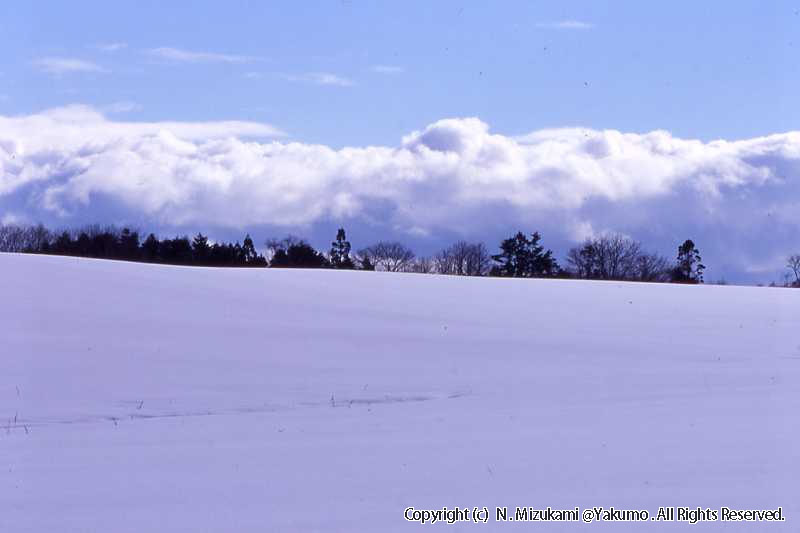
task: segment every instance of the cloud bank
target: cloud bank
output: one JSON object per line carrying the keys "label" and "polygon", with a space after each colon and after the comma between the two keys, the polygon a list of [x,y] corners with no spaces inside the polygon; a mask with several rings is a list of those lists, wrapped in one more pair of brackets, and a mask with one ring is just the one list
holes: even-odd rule
{"label": "cloud bank", "polygon": [[86,106],[70,106],[26,116],[0,118],[0,207],[58,215],[68,224],[73,215],[89,212],[108,201],[163,225],[235,228],[263,225],[296,228],[330,220],[384,228],[410,236],[458,235],[495,239],[514,229],[542,230],[552,243],[568,244],[607,230],[623,232],[659,246],[669,255],[680,240],[691,237],[706,251],[706,261],[734,272],[774,272],[782,267],[784,257],[800,247],[800,131],[736,141],[719,140],[711,142],[677,138],[662,130],[639,134],[576,128],[542,130],[518,137],[495,134],[478,118],[444,119],[404,136],[397,146],[332,147],[270,139],[283,134],[273,126],[253,122],[149,123],[115,121]]}

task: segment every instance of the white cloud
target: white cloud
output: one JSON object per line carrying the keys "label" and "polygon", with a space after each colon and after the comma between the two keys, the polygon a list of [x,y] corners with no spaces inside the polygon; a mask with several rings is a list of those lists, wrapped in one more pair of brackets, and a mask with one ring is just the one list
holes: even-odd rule
{"label": "white cloud", "polygon": [[355,82],[345,77],[330,73],[320,72],[309,72],[311,73],[297,74],[285,74],[281,75],[285,80],[296,82],[304,82],[322,85],[345,87],[354,86]]}
{"label": "white cloud", "polygon": [[540,23],[535,26],[542,28],[574,30],[585,30],[594,28],[594,24],[576,20],[564,20],[560,21],[545,23]]}
{"label": "white cloud", "polygon": [[88,107],[72,106],[26,116],[0,118],[0,202],[10,195],[26,198],[26,206],[67,215],[94,209],[108,199],[150,220],[165,224],[234,227],[253,225],[301,226],[324,220],[348,220],[394,228],[413,228],[414,235],[462,234],[471,238],[490,228],[542,230],[550,243],[573,241],[609,230],[667,242],[670,255],[680,239],[691,237],[700,243],[707,261],[743,266],[757,264],[754,255],[777,256],[796,247],[800,224],[796,215],[800,200],[800,131],[744,140],[707,142],[677,138],[662,130],[641,134],[579,128],[540,130],[518,138],[495,134],[477,118],[445,119],[406,135],[398,146],[331,147],[293,142],[259,142],[243,139],[281,134],[271,126],[249,122],[169,122],[147,123],[112,121]]}
{"label": "white cloud", "polygon": [[59,75],[70,73],[80,73],[103,72],[107,72],[107,70],[92,62],[74,58],[56,57],[44,57],[34,60],[34,65],[42,71],[50,74]]}
{"label": "white cloud", "polygon": [[177,62],[196,63],[245,63],[255,61],[260,58],[250,56],[203,52],[190,51],[171,47],[159,47],[147,51],[150,55],[158,58]]}
{"label": "white cloud", "polygon": [[377,73],[384,74],[400,74],[406,71],[404,68],[399,66],[385,65],[375,65],[372,67],[372,71]]}
{"label": "white cloud", "polygon": [[97,45],[98,49],[105,52],[115,52],[127,48],[127,43],[121,42],[113,42],[111,43],[105,43]]}

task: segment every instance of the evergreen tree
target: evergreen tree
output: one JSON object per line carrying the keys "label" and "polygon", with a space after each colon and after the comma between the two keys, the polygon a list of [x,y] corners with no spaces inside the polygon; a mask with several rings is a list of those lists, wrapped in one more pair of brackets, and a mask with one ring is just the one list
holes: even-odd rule
{"label": "evergreen tree", "polygon": [[260,266],[267,267],[267,262],[263,255],[259,254],[255,248],[252,239],[248,233],[243,241],[242,252],[246,266]]}
{"label": "evergreen tree", "polygon": [[138,260],[140,255],[139,240],[139,235],[138,231],[132,231],[128,228],[124,228],[121,233],[119,240],[119,250],[122,258],[128,260]]}
{"label": "evergreen tree", "polygon": [[75,252],[72,239],[70,235],[67,231],[63,231],[58,237],[55,241],[52,249],[54,254],[70,255]]}
{"label": "evergreen tree", "polygon": [[243,258],[245,263],[251,264],[257,261],[258,255],[253,242],[249,234],[247,234],[243,242],[242,249]]}
{"label": "evergreen tree", "polygon": [[159,260],[159,251],[160,243],[153,233],[150,233],[141,246],[142,256],[145,261],[153,262]]}
{"label": "evergreen tree", "polygon": [[166,264],[192,264],[193,255],[191,242],[187,236],[166,239],[161,242],[159,248],[159,256]]}
{"label": "evergreen tree", "polygon": [[[53,233],[42,226],[14,227],[12,231],[5,230],[8,226],[0,225],[0,250],[69,255],[186,265],[223,266],[242,266],[263,267],[267,266],[266,258],[258,253],[249,234],[244,241],[244,245],[225,243],[209,244],[207,237],[200,233],[191,240],[185,236],[161,241],[151,232],[140,246],[140,232],[124,228],[120,230],[113,225],[103,229],[99,225],[85,226],[81,231]],[[305,250],[292,250],[294,261],[310,262],[312,266],[328,265],[326,258],[312,249],[310,254]],[[15,239],[10,240],[9,235]],[[304,252],[308,257],[303,257]]]}
{"label": "evergreen tree", "polygon": [[702,263],[702,259],[698,250],[692,240],[688,239],[678,248],[677,264],[672,273],[672,281],[682,283],[696,284],[703,283],[703,272],[706,267]]}
{"label": "evergreen tree", "polygon": [[208,238],[200,233],[199,233],[194,238],[192,242],[192,254],[194,263],[202,265],[210,263],[211,247],[208,242]]}
{"label": "evergreen tree", "polygon": [[91,238],[90,245],[89,256],[99,258],[115,258],[116,254],[115,253],[118,247],[118,240],[116,235],[109,231],[103,231],[98,233]]}
{"label": "evergreen tree", "polygon": [[332,244],[330,252],[330,263],[333,269],[353,269],[355,266],[350,256],[351,245],[349,241],[346,240],[346,236],[344,228],[339,228],[337,233],[336,240]]}
{"label": "evergreen tree", "polygon": [[233,252],[234,264],[237,265],[243,264],[245,261],[245,256],[243,248],[238,241],[233,245]]}
{"label": "evergreen tree", "polygon": [[509,277],[548,277],[557,274],[559,270],[557,263],[552,254],[551,250],[545,250],[543,246],[539,244],[541,237],[538,232],[532,233],[530,240],[520,231],[513,237],[503,240],[500,246],[502,252],[491,257],[497,263],[492,269],[490,274],[494,276]]}
{"label": "evergreen tree", "polygon": [[297,241],[286,241],[287,247],[277,245],[269,264],[270,267],[309,268],[329,268],[330,264],[324,255],[315,250],[311,245],[301,239]]}
{"label": "evergreen tree", "polygon": [[76,251],[77,255],[85,257],[89,256],[90,251],[91,247],[91,240],[86,232],[81,232],[76,242]]}

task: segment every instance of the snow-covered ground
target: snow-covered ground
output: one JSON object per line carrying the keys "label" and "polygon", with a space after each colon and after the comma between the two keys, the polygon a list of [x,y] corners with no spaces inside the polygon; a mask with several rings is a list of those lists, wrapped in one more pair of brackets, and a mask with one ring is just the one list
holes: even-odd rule
{"label": "snow-covered ground", "polygon": [[[184,268],[69,258],[1,254],[0,269],[0,532],[154,532],[411,531],[434,528],[451,531],[577,531],[597,528],[607,531],[693,530],[800,531],[800,290],[543,280],[485,279],[361,272]],[[404,508],[505,507],[566,508],[599,506],[657,511],[658,506],[783,508],[785,523],[593,523],[420,525],[404,521]]]}

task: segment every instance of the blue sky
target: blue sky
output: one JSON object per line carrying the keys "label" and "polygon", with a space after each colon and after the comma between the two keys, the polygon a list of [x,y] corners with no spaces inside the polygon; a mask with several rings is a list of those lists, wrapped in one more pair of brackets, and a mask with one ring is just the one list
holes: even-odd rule
{"label": "blue sky", "polygon": [[[386,235],[408,240],[425,253],[466,232],[491,243],[521,225],[570,227],[553,230],[553,247],[562,252],[582,237],[604,231],[622,231],[671,255],[685,232],[697,231],[715,241],[745,215],[745,238],[708,245],[719,277],[768,281],[780,276],[782,255],[800,247],[793,207],[799,205],[795,135],[770,140],[770,135],[796,131],[800,113],[795,96],[800,93],[800,4],[787,2],[496,2],[343,2],[32,2],[0,5],[0,116],[8,117],[6,163],[0,194],[0,214],[7,220],[42,220],[62,226],[87,221],[135,223],[167,232],[210,228],[225,237],[245,230],[304,233],[324,244],[335,225],[345,222],[365,236]],[[285,215],[238,217],[229,183],[277,203],[263,209]],[[525,189],[498,199],[481,174],[489,150],[509,152],[493,162],[492,175],[508,175],[507,189],[525,181]],[[252,148],[260,155],[273,140],[287,147],[272,158],[287,166],[250,176]],[[442,141],[465,147],[478,138],[483,151],[453,150],[464,157],[455,165],[437,156]],[[411,204],[428,205],[432,195],[447,213],[416,225]],[[561,153],[563,127],[595,143]],[[226,162],[215,160],[208,142],[231,136],[245,144],[225,146]],[[157,131],[176,132],[175,124],[199,122],[214,130],[157,137]],[[169,166],[173,170],[148,182],[146,194],[132,191],[146,173]],[[60,109],[73,110],[48,116],[49,131],[66,133],[45,140],[38,116]],[[640,136],[656,130],[668,132],[672,160],[665,156],[661,140]],[[340,195],[336,208],[319,207],[318,191]],[[126,144],[108,148],[109,134],[126,126]],[[390,174],[393,181],[380,187],[396,195],[364,191]],[[689,205],[684,221],[668,224],[663,218]],[[399,185],[423,175],[440,177],[413,188]],[[205,203],[194,200],[213,186],[222,191]],[[208,166],[197,167],[197,154],[183,155],[198,145]],[[141,150],[143,139],[158,143],[158,152]],[[536,138],[531,149],[514,144],[532,134]],[[770,217],[782,212],[781,225],[747,216]],[[172,205],[187,209],[180,218],[166,213]],[[370,146],[407,151],[372,154]],[[746,143],[721,147],[710,142],[718,139]],[[221,215],[205,219],[199,214],[217,209]],[[619,219],[619,208],[636,215]],[[355,157],[341,147],[360,149]],[[641,148],[644,159],[630,159]],[[564,166],[549,155],[563,155]],[[466,121],[475,116],[485,127]],[[468,223],[479,215],[485,224]],[[109,150],[92,152],[99,143]]]}
{"label": "blue sky", "polygon": [[[396,143],[405,133],[446,116],[478,116],[505,134],[522,134],[535,129],[572,125],[640,132],[663,128],[680,137],[736,139],[792,130],[800,118],[800,108],[792,103],[792,96],[800,93],[800,5],[795,2],[498,2],[349,2],[42,2],[6,3],[1,8],[4,112],[25,113],[78,101],[103,106],[125,101],[141,107],[127,116],[145,120],[249,119],[275,124],[299,140],[333,146]],[[32,63],[43,56],[76,58],[96,64],[109,72],[65,74],[57,79],[38,70]],[[242,62],[164,60],[146,51],[161,47],[242,57]],[[301,76],[308,73],[328,73],[353,82],[349,87],[286,80],[285,76]],[[557,27],[566,20],[584,23],[586,27]],[[400,68],[402,72],[374,72],[380,66]],[[116,43],[125,45],[114,51],[99,49]]]}

